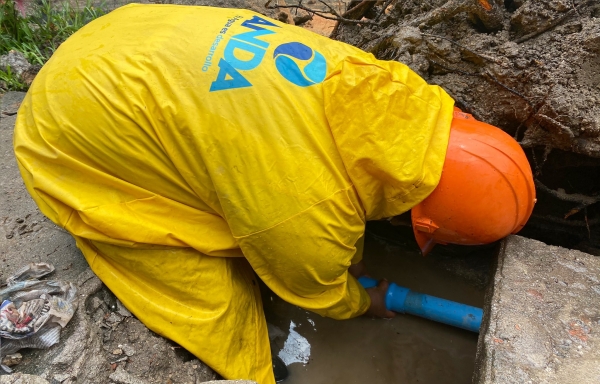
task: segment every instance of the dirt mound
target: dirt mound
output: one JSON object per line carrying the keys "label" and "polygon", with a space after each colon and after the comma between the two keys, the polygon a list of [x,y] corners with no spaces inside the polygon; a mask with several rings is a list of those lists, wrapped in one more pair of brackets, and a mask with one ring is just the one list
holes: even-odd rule
{"label": "dirt mound", "polygon": [[535,174],[539,199],[533,218],[523,233],[549,243],[573,247],[599,255],[600,236],[600,5],[597,1],[555,0],[434,0],[427,2],[411,0],[378,2],[361,15],[363,24],[341,23],[333,37],[371,52],[380,59],[397,60],[406,64],[431,83],[441,85],[456,101],[458,106],[482,120],[498,126],[516,138],[526,150]]}

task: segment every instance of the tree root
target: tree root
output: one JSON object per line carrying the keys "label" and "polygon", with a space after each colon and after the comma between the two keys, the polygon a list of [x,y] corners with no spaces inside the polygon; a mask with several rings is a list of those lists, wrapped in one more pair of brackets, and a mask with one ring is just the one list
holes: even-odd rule
{"label": "tree root", "polygon": [[442,6],[431,11],[427,14],[421,17],[415,19],[408,25],[422,29],[433,26],[460,13],[466,12],[471,15],[475,15],[481,22],[485,28],[489,31],[497,30],[501,28],[504,20],[502,10],[503,4],[502,0],[450,0]]}
{"label": "tree root", "polygon": [[355,20],[346,18],[341,15],[327,3],[321,0],[318,1],[325,5],[330,11],[326,11],[316,10],[305,6],[300,3],[296,5],[270,5],[272,0],[268,0],[265,4],[265,8],[270,9],[301,9],[307,12],[312,15],[316,15],[325,19],[334,20],[339,22],[352,24],[375,25],[379,25],[378,23],[370,20]]}
{"label": "tree root", "polygon": [[598,0],[588,0],[581,3],[577,5],[573,5],[573,8],[566,12],[560,17],[559,17],[545,26],[536,31],[521,37],[513,41],[519,44],[538,36],[554,28],[559,25],[571,16],[575,14],[579,14],[578,8],[590,4]]}
{"label": "tree root", "polygon": [[563,189],[555,190],[551,189],[543,184],[539,180],[535,180],[535,187],[545,192],[562,201],[576,203],[582,206],[582,208],[600,202],[600,195],[590,196],[574,193],[576,194],[567,194]]}

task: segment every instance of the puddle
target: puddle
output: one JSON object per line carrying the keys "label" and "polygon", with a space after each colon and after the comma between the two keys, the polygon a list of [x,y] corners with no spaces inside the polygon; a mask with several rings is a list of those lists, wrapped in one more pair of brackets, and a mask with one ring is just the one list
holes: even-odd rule
{"label": "puddle", "polygon": [[[332,320],[290,305],[278,298],[267,294],[264,298],[265,311],[268,322],[282,330],[272,343],[273,348],[288,365],[290,376],[284,384],[335,384],[368,383],[372,384],[405,383],[470,383],[475,363],[477,334],[408,315],[398,315],[392,320],[374,319],[363,317],[342,321]],[[374,277],[385,277],[389,280],[421,292],[479,307],[483,305],[484,291],[435,265],[432,260],[421,256],[410,247],[396,246],[367,236],[364,253],[369,272]]]}

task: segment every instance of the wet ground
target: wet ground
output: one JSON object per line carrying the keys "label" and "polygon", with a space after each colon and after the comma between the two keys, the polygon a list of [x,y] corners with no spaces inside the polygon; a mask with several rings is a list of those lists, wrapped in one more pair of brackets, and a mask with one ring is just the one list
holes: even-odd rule
{"label": "wet ground", "polygon": [[[273,295],[265,295],[265,309],[267,320],[282,331],[272,343],[273,347],[288,365],[290,375],[285,384],[310,383],[344,384],[359,383],[381,384],[396,383],[470,383],[475,361],[477,334],[408,315],[398,315],[392,320],[373,319],[362,317],[345,321],[328,319],[287,304]],[[371,275],[378,278],[385,277],[389,280],[421,292],[479,307],[483,305],[484,289],[448,271],[432,258],[425,258],[418,254],[414,244],[392,243],[372,234],[366,237],[364,257]]]}

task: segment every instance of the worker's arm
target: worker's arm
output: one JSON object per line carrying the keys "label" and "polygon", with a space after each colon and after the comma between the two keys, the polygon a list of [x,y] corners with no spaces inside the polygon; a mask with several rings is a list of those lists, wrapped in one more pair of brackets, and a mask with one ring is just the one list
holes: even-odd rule
{"label": "worker's arm", "polygon": [[[385,298],[389,285],[386,279],[380,281],[376,287],[368,288],[365,290],[369,295],[371,303],[370,306],[365,315],[369,316],[385,318],[390,318],[395,316],[394,312],[387,310],[385,302]],[[351,265],[348,270],[351,276],[357,279],[362,276],[368,276],[366,265],[361,257],[361,260]],[[362,244],[363,238],[357,243],[357,253],[359,247],[358,243]],[[362,253],[362,246],[361,251]]]}
{"label": "worker's arm", "polygon": [[347,191],[343,190],[302,212],[268,229],[238,238],[241,249],[260,278],[279,296],[290,303],[331,318],[345,319],[361,315],[369,309],[371,302],[370,296],[366,291],[348,271],[356,255],[356,244],[364,233],[364,221],[348,197]]}

